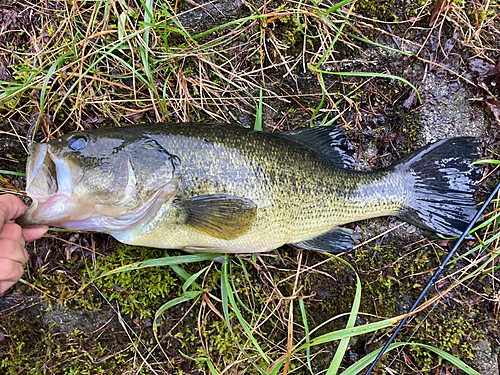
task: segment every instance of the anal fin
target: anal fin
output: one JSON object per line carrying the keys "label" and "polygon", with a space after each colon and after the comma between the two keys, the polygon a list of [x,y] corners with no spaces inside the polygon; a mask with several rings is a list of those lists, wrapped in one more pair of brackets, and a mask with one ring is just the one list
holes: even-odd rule
{"label": "anal fin", "polygon": [[357,233],[350,229],[337,227],[323,234],[308,240],[294,244],[307,250],[321,251],[326,252],[335,253],[351,251],[355,245],[355,240],[362,239]]}

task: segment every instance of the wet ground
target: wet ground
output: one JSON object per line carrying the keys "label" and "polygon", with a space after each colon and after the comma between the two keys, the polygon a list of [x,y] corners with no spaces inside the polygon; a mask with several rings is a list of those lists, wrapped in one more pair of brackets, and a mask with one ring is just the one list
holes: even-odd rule
{"label": "wet ground", "polygon": [[[336,76],[323,73],[323,84],[328,94],[322,106],[319,76],[306,65],[322,47],[315,39],[304,39],[293,17],[281,17],[265,25],[255,24],[228,45],[237,46],[234,64],[242,75],[262,64],[274,67],[247,79],[264,87],[263,131],[279,131],[320,124],[327,114],[340,115],[333,125],[343,127],[361,169],[383,168],[418,147],[445,137],[466,135],[481,138],[484,157],[495,156],[499,141],[500,91],[500,23],[497,5],[448,3],[426,4],[375,1],[357,5],[352,9],[353,25],[335,46],[335,54],[321,65],[322,71],[383,73],[404,78],[418,89],[422,103],[408,85],[392,78]],[[31,256],[25,280],[0,297],[0,373],[64,374],[69,373],[208,373],[206,362],[193,358],[210,357],[219,371],[227,369],[227,373],[258,373],[238,354],[245,341],[242,328],[231,315],[238,332],[233,338],[221,320],[220,265],[214,263],[205,275],[203,298],[171,308],[160,318],[158,335],[163,351],[156,346],[152,325],[154,312],[165,302],[181,295],[183,281],[170,269],[130,273],[104,279],[74,295],[90,278],[120,265],[164,255],[160,251],[121,247],[109,236],[54,232],[29,247]],[[233,258],[234,286],[253,312],[270,318],[259,328],[266,333],[258,337],[278,345],[267,347],[273,360],[286,351],[288,322],[291,315],[297,342],[305,334],[297,303],[294,316],[288,302],[300,294],[306,303],[309,329],[350,311],[354,294],[355,273],[340,262],[316,253],[285,247],[256,259],[247,258],[241,263]],[[362,281],[363,295],[357,325],[405,313],[454,243],[391,218],[383,218],[350,225],[366,239],[390,231],[355,252],[340,256],[352,265]],[[420,313],[403,331],[400,340],[410,339],[448,351],[484,375],[499,375],[500,333],[497,326],[500,301],[495,271],[467,280],[443,295],[439,303]],[[17,83],[29,64],[13,56],[34,56],[56,32],[59,19],[70,12],[62,4],[8,1],[0,6],[0,79]],[[188,96],[178,84],[180,73],[167,79],[175,96],[196,98],[187,102],[188,111],[175,101],[169,102],[172,121],[224,120],[248,127],[254,126],[255,106],[249,95],[259,98],[258,86],[250,83],[243,92],[226,94],[235,88],[216,75],[211,79],[222,87],[224,107],[197,105],[202,85],[189,86],[192,72],[203,74],[187,57],[175,67],[187,78]],[[123,93],[94,88],[96,95],[76,100],[53,119],[50,115],[61,98],[52,97],[47,126],[67,130],[105,126],[121,121],[129,124],[158,120],[158,111],[142,109],[140,101],[148,98],[142,86],[135,95],[145,94],[134,105],[135,112],[130,113],[105,104],[88,104],[125,97]],[[4,122],[0,126],[0,170],[23,172],[27,153],[23,149],[31,115],[39,111],[41,79],[16,98],[0,102]],[[251,14],[252,4],[224,1],[197,5],[191,1],[178,4],[178,23],[194,34]],[[432,374],[463,373],[433,354],[412,347],[384,361],[385,373]],[[341,366],[347,367],[385,343],[391,331],[382,331],[352,339]],[[445,272],[446,277],[428,297],[433,297],[478,267],[477,252],[463,256]],[[326,370],[333,357],[336,344],[326,344],[313,349],[312,371],[316,374]],[[24,188],[24,178],[4,173],[3,193]],[[498,178],[496,170],[478,187],[477,200],[484,199]],[[286,2],[255,4],[261,12],[297,8]],[[345,316],[321,327],[316,335],[344,328]],[[360,35],[395,50],[355,43],[353,35]],[[251,33],[262,26],[265,49],[261,49]],[[296,292],[295,276],[299,267],[314,267],[298,277],[301,293]],[[208,264],[204,263],[185,267],[192,275]],[[476,244],[469,240],[458,252],[461,256]],[[55,92],[64,88],[63,74],[58,84],[49,87]],[[140,7],[132,2],[127,13],[131,18]],[[303,43],[310,43],[310,52],[301,60]],[[201,41],[212,41],[225,31],[217,31]],[[309,373],[297,360],[295,373]],[[131,77],[120,78],[120,84],[130,85]],[[417,54],[419,58],[402,55],[396,51]],[[40,130],[35,136],[40,140],[47,134]],[[163,90],[165,81],[154,83]],[[284,48],[271,48],[284,42]]]}

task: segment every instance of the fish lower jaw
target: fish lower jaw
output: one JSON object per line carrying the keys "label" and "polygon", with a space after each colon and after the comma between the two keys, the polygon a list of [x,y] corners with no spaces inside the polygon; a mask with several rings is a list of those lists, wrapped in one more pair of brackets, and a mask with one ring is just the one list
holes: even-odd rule
{"label": "fish lower jaw", "polygon": [[53,225],[69,229],[65,224],[72,222],[87,220],[96,216],[96,212],[92,206],[87,205],[75,202],[70,198],[65,195],[57,194],[53,196],[40,198],[33,197],[33,203],[19,220],[22,226],[49,225]]}

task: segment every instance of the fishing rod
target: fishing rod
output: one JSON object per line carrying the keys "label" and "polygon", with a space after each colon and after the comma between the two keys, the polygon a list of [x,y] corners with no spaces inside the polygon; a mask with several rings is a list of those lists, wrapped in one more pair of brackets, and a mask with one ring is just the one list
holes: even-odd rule
{"label": "fishing rod", "polygon": [[411,313],[416,309],[425,295],[434,283],[436,283],[448,261],[452,258],[458,248],[472,228],[476,222],[481,216],[493,198],[498,192],[500,189],[500,181],[481,208],[471,221],[458,240],[446,258],[439,267],[411,308],[407,314],[408,316],[403,319],[393,334],[377,356],[368,370],[365,375],[370,375],[372,371],[381,358],[409,318]]}

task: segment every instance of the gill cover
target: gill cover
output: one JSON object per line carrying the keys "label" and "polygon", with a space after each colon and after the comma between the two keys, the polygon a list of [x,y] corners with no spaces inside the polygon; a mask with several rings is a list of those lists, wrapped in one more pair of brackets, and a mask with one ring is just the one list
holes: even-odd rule
{"label": "gill cover", "polygon": [[[86,203],[94,206],[97,213],[102,215],[116,217],[130,214],[142,207],[156,195],[168,184],[170,184],[170,192],[178,187],[178,178],[180,161],[178,157],[167,152],[159,143],[152,139],[144,138],[127,142],[126,140],[108,150],[104,149],[106,143],[100,144],[88,140],[84,150],[72,152],[80,152],[80,166],[84,173],[74,189],[73,196]],[[72,144],[72,138],[68,144],[69,148]],[[85,151],[88,146],[89,150]]]}
{"label": "gill cover", "polygon": [[177,192],[180,176],[180,161],[178,157],[169,153],[156,141],[146,136],[135,138],[120,132],[107,133],[99,132],[82,132],[67,135],[45,144],[38,144],[33,147],[27,170],[27,193],[33,200],[32,205],[19,220],[20,224],[25,226],[42,224],[57,225],[68,229],[95,230],[110,233],[120,231],[142,220],[145,216],[154,212]]}

